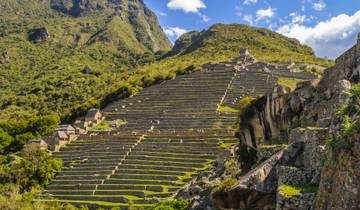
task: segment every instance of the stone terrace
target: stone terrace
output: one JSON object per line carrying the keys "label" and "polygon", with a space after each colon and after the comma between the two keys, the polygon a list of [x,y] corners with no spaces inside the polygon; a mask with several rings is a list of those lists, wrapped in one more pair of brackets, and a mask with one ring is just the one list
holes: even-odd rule
{"label": "stone terrace", "polygon": [[[160,199],[172,197],[195,176],[210,165],[218,158],[229,155],[229,148],[238,142],[234,136],[235,124],[237,117],[237,113],[220,113],[217,108],[221,105],[236,105],[237,101],[246,95],[263,94],[275,86],[278,73],[271,73],[263,71],[262,67],[258,67],[254,70],[245,68],[239,71],[234,70],[203,72],[199,72],[181,76],[154,86],[145,89],[135,96],[113,103],[103,110],[108,122],[119,120],[126,121],[126,124],[111,131],[93,132],[80,136],[79,140],[69,144],[52,155],[63,160],[65,166],[57,177],[40,196],[38,200],[68,202],[78,206],[85,205],[91,208],[103,207],[107,209],[118,206],[126,209],[129,205],[146,207],[156,202]],[[295,73],[287,72],[283,69],[280,76],[296,77]]]}

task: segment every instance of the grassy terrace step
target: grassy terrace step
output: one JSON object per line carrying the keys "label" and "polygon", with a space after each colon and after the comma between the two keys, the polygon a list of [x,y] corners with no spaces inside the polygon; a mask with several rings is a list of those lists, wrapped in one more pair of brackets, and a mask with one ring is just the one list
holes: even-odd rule
{"label": "grassy terrace step", "polygon": [[[202,150],[192,151],[194,150],[181,150],[174,148],[176,149],[172,149],[166,148],[168,149],[162,149],[160,152],[169,153],[178,154],[197,155],[195,154],[204,155],[214,155],[218,152],[217,151],[211,150],[206,151]],[[159,151],[159,149],[155,148],[148,148],[144,147],[146,148],[135,148],[134,151],[145,152],[159,152]]]}
{"label": "grassy terrace step", "polygon": [[125,179],[140,180],[144,180],[144,179],[149,180],[153,180],[170,181],[178,181],[179,179],[179,177],[178,176],[164,175],[152,175],[134,174],[114,174],[116,175],[111,175],[110,179]]}
{"label": "grassy terrace step", "polygon": [[80,165],[81,166],[77,166],[72,168],[67,167],[69,168],[65,168],[61,171],[64,173],[68,171],[73,171],[71,172],[80,171],[87,171],[96,172],[96,174],[100,173],[102,170],[104,174],[106,170],[108,172],[113,171],[116,165],[107,167],[102,167],[101,165],[97,167],[83,167]]}
{"label": "grassy terrace step", "polygon": [[[36,202],[41,202],[52,203],[50,202],[59,203],[69,203],[79,208],[83,206],[85,206],[89,208],[90,209],[104,209],[109,210],[113,208],[114,207],[119,208],[122,210],[128,210],[129,208],[129,204],[124,204],[107,202],[95,201],[82,201],[72,200],[54,199],[37,199]],[[146,205],[138,205],[138,207],[150,206],[150,204]],[[134,206],[136,205],[131,205]]]}
{"label": "grassy terrace step", "polygon": [[85,175],[83,176],[90,175],[98,174],[101,175],[106,175],[111,174],[113,170],[107,170],[91,171],[75,170],[75,171],[68,169],[70,170],[66,170],[66,168],[64,168],[59,174],[59,176],[70,175],[68,176],[73,175]]}
{"label": "grassy terrace step", "polygon": [[215,132],[216,133],[198,133],[190,132],[192,133],[185,134],[179,133],[179,135],[174,134],[170,133],[165,133],[154,135],[150,135],[146,136],[146,139],[194,139],[205,140],[223,138],[234,138],[234,136],[231,132],[231,134],[223,134]]}
{"label": "grassy terrace step", "polygon": [[[52,196],[42,195],[44,196],[39,196],[46,199],[51,199],[51,198],[55,199],[64,200],[70,200],[89,201],[101,201],[117,203],[121,203],[126,204],[130,201],[127,197],[130,197],[128,196],[113,196],[115,195],[109,196],[90,195],[50,195]],[[142,199],[140,198],[133,196],[132,199]]]}
{"label": "grassy terrace step", "polygon": [[204,166],[202,164],[188,163],[173,162],[163,161],[151,161],[145,160],[147,161],[135,160],[127,160],[123,161],[124,166],[125,164],[138,165],[161,166],[169,166],[169,165],[178,167],[191,168],[200,168]]}
{"label": "grassy terrace step", "polygon": [[63,180],[54,180],[52,183],[52,184],[57,185],[74,185],[79,184],[79,185],[96,184],[101,184],[102,180],[65,180],[67,181]]}
{"label": "grassy terrace step", "polygon": [[[155,101],[157,101],[162,104],[172,103],[177,102],[185,101],[200,102],[205,102],[220,101],[223,94],[210,92],[208,93],[200,93],[196,95],[189,95],[185,96],[180,94],[176,95],[169,96],[167,97],[159,95],[160,94],[149,95],[146,97],[151,97],[151,99],[142,103],[141,104],[150,103],[155,103]],[[117,108],[119,108],[123,105],[130,107],[136,104],[140,104],[140,103],[136,102],[132,103],[132,102],[128,103],[118,104],[121,106]],[[205,96],[202,94],[215,94],[210,97]],[[105,113],[114,109],[114,108],[106,110],[105,109]]]}
{"label": "grassy terrace step", "polygon": [[204,142],[194,143],[196,142],[191,143],[185,142],[181,143],[171,142],[167,141],[169,142],[158,141],[160,142],[154,141],[148,141],[146,140],[140,143],[143,145],[145,145],[150,147],[159,146],[165,146],[180,147],[193,147],[198,148],[196,147],[210,148],[208,147],[213,148],[217,147],[217,143],[208,143]]}
{"label": "grassy terrace step", "polygon": [[[78,205],[85,204],[90,207],[104,207],[108,209],[114,206],[127,207],[130,201],[135,206],[145,206],[158,202],[157,198],[168,198],[180,189],[200,171],[205,169],[219,154],[223,150],[222,145],[239,142],[234,138],[231,128],[237,118],[236,115],[217,113],[217,108],[222,99],[228,86],[234,75],[234,72],[215,72],[211,73],[198,73],[180,76],[173,80],[166,81],[141,91],[136,96],[116,102],[105,108],[104,112],[107,121],[118,120],[126,120],[128,124],[110,131],[102,131],[81,135],[79,139],[65,147],[59,152],[54,153],[54,157],[63,158],[65,166],[54,181],[48,186],[44,192],[42,199],[47,200],[52,198],[58,201],[69,202]],[[145,138],[140,139],[140,135],[131,134],[146,134]],[[236,90],[229,90],[231,94],[236,95]],[[148,131],[153,125],[155,130]],[[156,124],[155,120],[161,122]]]}
{"label": "grassy terrace step", "polygon": [[128,142],[136,142],[139,138],[139,136],[133,136],[124,138],[120,138],[118,137],[114,134],[110,134],[102,133],[101,135],[85,134],[80,136],[78,141],[80,142],[85,141],[92,141],[97,142],[95,141],[112,140]]}
{"label": "grassy terrace step", "polygon": [[45,188],[46,190],[47,191],[60,190],[65,190],[71,192],[71,191],[88,190],[94,190],[96,189],[96,185],[81,185],[75,184],[77,185],[50,185]]}
{"label": "grassy terrace step", "polygon": [[140,170],[123,169],[118,169],[115,174],[148,174],[166,175],[180,176],[184,176],[187,174],[184,172],[179,172],[173,171],[167,170],[169,171],[152,170],[144,170],[138,171]]}
{"label": "grassy terrace step", "polygon": [[206,145],[202,146],[201,144],[190,145],[186,144],[182,145],[181,143],[173,145],[174,144],[168,143],[150,143],[152,142],[146,143],[145,142],[140,144],[136,147],[136,149],[149,148],[155,148],[159,150],[160,151],[163,149],[174,149],[185,150],[189,149],[193,151],[211,151],[216,150],[216,146],[212,145]]}
{"label": "grassy terrace step", "polygon": [[102,151],[104,152],[106,151],[111,152],[115,152],[115,151],[120,153],[123,152],[128,151],[131,147],[129,146],[125,148],[121,147],[116,147],[114,148],[109,145],[101,147],[80,147],[76,146],[70,147],[65,147],[60,150],[60,152],[80,152],[80,153],[86,150],[86,151],[90,153],[93,152],[98,152]]}
{"label": "grassy terrace step", "polygon": [[95,154],[100,153],[112,153],[117,152],[117,154],[121,154],[121,153],[125,154],[125,152],[132,148],[132,145],[124,146],[117,146],[119,145],[112,146],[112,144],[109,144],[105,145],[101,145],[95,146],[91,145],[75,146],[77,145],[72,146],[70,145],[65,147],[60,150],[60,152],[56,153],[56,155],[61,154],[71,154],[75,153],[80,154],[87,154],[85,153],[92,154],[93,151]]}
{"label": "grassy terrace step", "polygon": [[[158,192],[163,192],[164,190],[164,189],[163,185],[139,185],[117,184],[102,184],[97,186],[99,191],[114,190],[138,190],[145,191]],[[174,189],[178,189],[180,188],[176,188]]]}
{"label": "grassy terrace step", "polygon": [[[146,121],[153,120],[154,118],[157,120],[166,120],[170,121],[173,120],[177,120],[180,118],[183,120],[189,120],[194,119],[194,116],[192,115],[179,116],[177,115],[170,115],[170,114],[162,116],[152,116],[144,114],[141,118],[141,116],[133,115],[133,119],[135,120],[139,120]],[[207,115],[196,116],[196,119],[202,119],[206,120],[217,119],[229,119],[233,120],[237,119],[238,116],[233,114],[218,113],[212,112],[211,114]],[[118,114],[122,112],[114,112],[110,114],[109,115],[113,116],[120,115]]]}
{"label": "grassy terrace step", "polygon": [[[131,157],[134,156],[142,156],[157,157],[174,158],[189,158],[189,155],[187,154],[183,154],[159,152],[147,152],[133,151],[131,155]],[[216,157],[215,155],[191,154],[190,158],[206,160],[209,159],[215,159]]]}
{"label": "grassy terrace step", "polygon": [[148,192],[141,190],[95,190],[97,191],[89,190],[74,190],[70,191],[58,190],[46,190],[48,191],[44,191],[44,195],[53,196],[63,196],[61,195],[68,196],[72,196],[70,195],[79,196],[90,196],[88,195],[95,196],[134,196],[140,198],[150,197],[163,196],[169,196],[170,193],[164,193]]}
{"label": "grassy terrace step", "polygon": [[84,180],[101,179],[106,179],[107,177],[107,175],[101,175],[97,174],[95,175],[67,175],[57,176],[56,179],[59,180]]}
{"label": "grassy terrace step", "polygon": [[[168,102],[160,101],[148,100],[142,101],[140,104],[139,102],[132,105],[126,105],[120,106],[122,105],[117,106],[118,109],[127,109],[137,107],[146,108],[147,105],[152,104],[156,105],[157,106],[156,109],[160,109],[168,107],[180,106],[181,108],[186,107],[193,107],[198,108],[207,107],[211,107],[219,101],[220,100],[216,98],[216,99],[207,98],[207,99],[206,103],[204,100],[203,102],[199,101],[199,103],[195,104],[188,103],[191,101],[189,100],[181,100],[183,101],[177,100],[173,102],[167,101]],[[174,104],[174,102],[177,102],[177,104]]]}
{"label": "grassy terrace step", "polygon": [[120,179],[107,179],[109,180],[105,180],[105,184],[136,184],[153,185],[160,185],[177,186],[181,186],[183,185],[176,182],[170,181],[166,181],[148,180],[142,180]]}
{"label": "grassy terrace step", "polygon": [[167,171],[184,172],[191,172],[196,171],[196,168],[184,167],[180,167],[166,166],[162,166],[144,165],[138,165],[134,164],[132,165],[128,164],[124,164],[119,167],[120,170],[125,169],[130,169],[147,170],[158,170]]}
{"label": "grassy terrace step", "polygon": [[77,145],[94,144],[98,144],[113,143],[121,145],[128,145],[133,144],[137,142],[137,140],[130,140],[112,139],[102,139],[100,140],[78,140],[72,143],[72,145]]}
{"label": "grassy terrace step", "polygon": [[216,146],[218,142],[221,139],[212,139],[208,140],[200,139],[147,139],[143,141],[147,143],[165,143],[178,144],[182,144],[182,143],[191,145],[192,144],[196,145],[197,144],[204,144]]}
{"label": "grassy terrace step", "polygon": [[199,147],[196,151],[194,148],[182,148],[176,147],[178,148],[170,147],[162,147],[161,150],[158,148],[139,147],[138,147],[133,151],[137,151],[156,152],[160,152],[178,154],[189,154],[187,155],[194,154],[198,154],[211,155],[215,154],[220,150],[215,149],[211,149],[203,150],[200,148]]}
{"label": "grassy terrace step", "polygon": [[219,140],[233,139],[235,138],[231,135],[223,135],[209,134],[209,136],[205,136],[195,135],[191,136],[191,135],[188,136],[184,134],[176,135],[170,135],[163,133],[164,134],[160,134],[157,136],[146,136],[146,141],[174,141],[176,142],[181,140],[184,142],[203,142],[201,141],[208,142],[215,142]]}
{"label": "grassy terrace step", "polygon": [[91,155],[87,156],[71,157],[61,158],[64,162],[69,161],[81,161],[85,162],[89,161],[89,162],[93,160],[108,160],[119,161],[123,159],[124,159],[125,156],[120,154],[121,155],[108,155],[100,157],[96,157],[92,156]]}
{"label": "grassy terrace step", "polygon": [[[175,111],[178,110],[178,112],[182,112],[191,109],[194,111],[205,110],[214,109],[220,101],[218,99],[217,101],[211,102],[207,101],[209,104],[206,106],[198,107],[193,107],[189,106],[185,107],[186,106],[181,107],[171,106],[165,106],[161,108],[152,110],[158,112],[159,112],[165,109],[171,110]],[[147,103],[145,104],[139,104],[132,106],[133,107],[128,106],[124,108],[120,108],[116,110],[112,110],[111,112],[115,112],[116,111],[119,113],[127,111],[127,112],[132,111],[144,110],[145,112],[143,113],[147,114],[151,113],[152,109],[148,109],[151,108],[148,106],[152,106],[152,108],[157,105],[153,105],[156,103]]]}
{"label": "grassy terrace step", "polygon": [[125,155],[126,153],[126,151],[104,151],[98,150],[100,151],[94,151],[90,152],[84,151],[86,152],[74,151],[70,151],[58,153],[53,154],[53,156],[57,158],[61,158],[63,157],[65,158],[69,156],[73,156],[75,155],[79,157],[88,156],[90,155],[95,156],[99,156],[116,155]]}
{"label": "grassy terrace step", "polygon": [[147,193],[143,191],[127,191],[111,190],[107,190],[105,191],[97,191],[96,190],[95,195],[114,195],[135,196],[141,198],[164,198],[168,197],[172,195],[172,193]]}
{"label": "grassy terrace step", "polygon": [[91,164],[95,166],[99,165],[108,164],[108,165],[111,164],[116,164],[120,161],[118,159],[112,160],[114,159],[103,159],[105,160],[99,159],[90,159],[92,160],[86,159],[81,159],[83,160],[79,160],[71,161],[72,160],[66,161],[62,161],[65,162],[69,162],[70,164],[71,165],[78,164],[80,165]]}
{"label": "grassy terrace step", "polygon": [[205,163],[209,160],[204,159],[200,159],[186,158],[172,158],[158,157],[140,156],[134,156],[132,155],[128,157],[127,160],[140,160],[157,161],[174,162],[191,163],[197,163],[202,164],[200,163]]}

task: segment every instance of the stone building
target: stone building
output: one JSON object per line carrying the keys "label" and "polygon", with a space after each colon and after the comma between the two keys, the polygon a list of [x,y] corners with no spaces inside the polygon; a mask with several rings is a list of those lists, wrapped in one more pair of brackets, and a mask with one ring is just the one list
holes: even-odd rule
{"label": "stone building", "polygon": [[29,140],[29,142],[27,143],[32,144],[39,145],[41,149],[47,150],[49,145],[48,144],[45,140],[41,139],[36,139],[38,140]]}
{"label": "stone building", "polygon": [[102,114],[99,109],[91,108],[85,117],[84,126],[85,128],[89,128],[94,127],[100,123],[104,118]]}

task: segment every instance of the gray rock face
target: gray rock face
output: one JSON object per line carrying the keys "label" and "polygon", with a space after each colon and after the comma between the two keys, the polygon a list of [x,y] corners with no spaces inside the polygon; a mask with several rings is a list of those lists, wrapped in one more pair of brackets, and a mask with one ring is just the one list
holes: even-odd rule
{"label": "gray rock face", "polygon": [[289,196],[289,197],[279,194],[277,194],[277,199],[278,201],[276,206],[276,210],[286,210],[291,209],[308,210],[312,210],[313,208],[313,202],[315,198],[315,193],[305,193],[307,194],[303,194],[295,196]]}
{"label": "gray rock face", "polygon": [[213,201],[216,205],[218,207],[222,209],[248,209],[252,206],[257,206],[257,209],[270,209],[275,207],[276,200],[275,193],[277,186],[277,181],[278,179],[276,171],[277,166],[293,163],[296,159],[301,151],[303,146],[302,142],[294,142],[286,148],[277,153],[260,165],[241,177],[236,185],[227,192],[216,193],[212,195]]}
{"label": "gray rock face", "polygon": [[47,29],[45,28],[36,28],[38,29],[33,29],[28,32],[28,40],[31,42],[37,43],[40,42],[45,41],[50,38],[50,35]]}
{"label": "gray rock face", "polygon": [[78,17],[86,15],[91,13],[95,11],[100,11],[108,7],[109,6],[115,6],[120,4],[122,2],[119,0],[105,0],[101,1],[87,0],[51,0],[51,8],[60,12],[70,15],[74,17]]}

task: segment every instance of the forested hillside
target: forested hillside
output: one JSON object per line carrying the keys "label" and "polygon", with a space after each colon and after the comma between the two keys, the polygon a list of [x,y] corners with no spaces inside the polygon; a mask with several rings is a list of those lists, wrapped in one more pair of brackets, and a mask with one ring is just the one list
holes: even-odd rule
{"label": "forested hillside", "polygon": [[[142,0],[130,1],[121,1],[93,0],[81,1],[59,0],[0,0],[0,134],[2,139],[0,148],[6,147],[14,138],[20,141],[45,134],[46,130],[40,130],[34,125],[41,121],[45,120],[51,129],[59,122],[58,118],[66,119],[99,104],[99,100],[124,86],[131,69],[148,62],[155,60],[155,53],[170,50],[171,45],[158,23],[157,18],[144,4]],[[39,116],[48,116],[44,120]],[[26,132],[26,138],[22,137]]]}
{"label": "forested hillside", "polygon": [[240,49],[246,47],[257,59],[272,62],[285,62],[294,61],[329,66],[332,62],[316,58],[311,48],[300,44],[297,40],[290,39],[271,31],[240,25],[214,25],[207,31],[186,33],[176,42],[174,48],[170,51],[171,45],[158,23],[155,15],[144,4],[141,0],[130,1],[90,0],[83,1],[57,0],[34,1],[16,0],[0,0],[1,15],[0,46],[0,129],[1,138],[0,149],[10,151],[18,149],[29,139],[39,137],[55,127],[61,121],[70,121],[76,116],[83,114],[91,107],[99,107],[114,99],[128,95],[137,90],[168,78],[173,78],[176,74],[198,69],[201,64],[229,60],[238,56]]}
{"label": "forested hillside", "polygon": [[160,72],[180,72],[188,67],[195,68],[199,68],[202,64],[210,62],[215,63],[230,60],[238,56],[241,48],[248,48],[250,52],[257,59],[262,61],[280,63],[286,62],[287,63],[291,62],[313,64],[328,67],[332,65],[333,61],[317,58],[311,48],[305,45],[300,44],[298,40],[289,38],[272,31],[265,29],[250,27],[245,25],[233,24],[229,25],[223,24],[215,24],[207,30],[199,32],[190,32],[183,35],[177,40],[172,50],[161,61],[140,67],[141,71],[145,72],[149,75]]}

